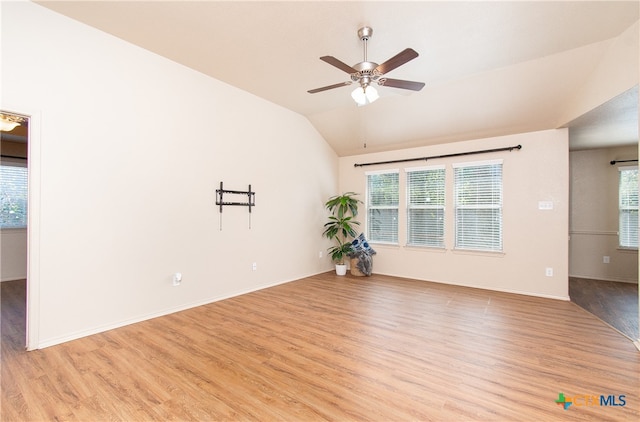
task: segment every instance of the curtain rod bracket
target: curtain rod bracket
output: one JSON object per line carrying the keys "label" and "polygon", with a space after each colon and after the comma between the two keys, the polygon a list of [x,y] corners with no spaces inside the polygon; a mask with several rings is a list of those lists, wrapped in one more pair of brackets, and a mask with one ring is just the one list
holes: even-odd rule
{"label": "curtain rod bracket", "polygon": [[610,161],[610,165],[615,165],[617,163],[634,162],[638,162],[638,159],[631,159],[629,160],[614,160]]}

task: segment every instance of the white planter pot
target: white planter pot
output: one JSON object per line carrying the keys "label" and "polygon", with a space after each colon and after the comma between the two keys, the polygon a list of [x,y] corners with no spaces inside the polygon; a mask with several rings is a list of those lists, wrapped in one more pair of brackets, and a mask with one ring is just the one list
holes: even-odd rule
{"label": "white planter pot", "polygon": [[345,264],[335,264],[336,274],[340,276],[344,276],[346,274],[347,270],[347,265]]}

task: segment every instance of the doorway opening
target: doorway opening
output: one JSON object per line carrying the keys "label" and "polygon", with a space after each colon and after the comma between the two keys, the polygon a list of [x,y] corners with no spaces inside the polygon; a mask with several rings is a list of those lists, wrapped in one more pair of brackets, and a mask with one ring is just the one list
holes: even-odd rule
{"label": "doorway opening", "polygon": [[637,85],[565,125],[569,128],[570,208],[569,261],[569,292],[571,300],[635,342],[640,339],[638,323],[640,312],[638,286],[638,178],[637,174],[638,144],[638,87]]}
{"label": "doorway opening", "polygon": [[1,252],[0,278],[2,299],[2,335],[11,334],[13,344],[24,349],[27,343],[26,298],[28,266],[29,177],[29,116],[0,110],[0,246]]}

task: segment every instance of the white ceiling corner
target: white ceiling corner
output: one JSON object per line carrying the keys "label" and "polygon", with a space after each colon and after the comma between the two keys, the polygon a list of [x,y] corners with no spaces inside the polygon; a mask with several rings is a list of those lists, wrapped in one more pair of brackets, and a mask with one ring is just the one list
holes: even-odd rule
{"label": "white ceiling corner", "polygon": [[[366,151],[386,150],[469,139],[474,133],[481,137],[554,128],[562,109],[597,64],[608,41],[618,36],[639,19],[639,3],[634,1],[385,1],[253,1],[150,1],[39,1],[41,5],[109,33],[308,117],[314,126],[340,156]],[[319,56],[330,55],[350,65],[362,61],[362,44],[355,32],[366,24],[375,31],[368,45],[368,59],[381,63],[409,46],[421,55],[389,73],[389,77],[426,82],[426,87],[418,93],[380,86],[381,99],[372,104],[358,109],[350,97],[350,86],[308,95],[307,90],[348,80],[347,74],[319,60]],[[594,147],[634,136],[637,143],[638,87],[613,104],[617,111],[598,110],[591,117],[571,122],[580,128],[571,129],[572,137],[588,136],[579,147]],[[608,137],[614,130],[626,135]]]}

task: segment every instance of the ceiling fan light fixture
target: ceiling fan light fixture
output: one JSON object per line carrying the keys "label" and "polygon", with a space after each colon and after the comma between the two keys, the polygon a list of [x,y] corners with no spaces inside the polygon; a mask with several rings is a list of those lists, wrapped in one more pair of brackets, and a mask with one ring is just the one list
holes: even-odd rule
{"label": "ceiling fan light fixture", "polygon": [[373,86],[370,85],[366,87],[365,91],[365,95],[369,103],[371,103],[375,101],[379,98],[379,95],[377,91]]}
{"label": "ceiling fan light fixture", "polygon": [[363,27],[358,30],[358,35],[363,43],[364,57],[364,61],[351,66],[332,56],[323,56],[319,59],[349,74],[350,80],[343,83],[339,83],[310,90],[306,92],[313,94],[337,88],[354,83],[360,85],[350,94],[359,107],[371,103],[379,98],[377,91],[371,84],[374,83],[380,86],[384,86],[415,91],[419,91],[424,87],[425,83],[411,81],[387,78],[385,74],[408,62],[418,57],[418,53],[411,48],[407,48],[381,64],[376,63],[367,59],[367,43],[371,37],[373,32],[372,27]]}
{"label": "ceiling fan light fixture", "polygon": [[4,131],[7,132],[11,131],[21,124],[27,120],[22,117],[13,115],[5,114],[0,114],[0,131]]}
{"label": "ceiling fan light fixture", "polygon": [[380,97],[377,91],[373,86],[368,85],[364,87],[358,87],[353,91],[351,95],[354,100],[358,106],[363,106],[371,103],[375,101]]}

